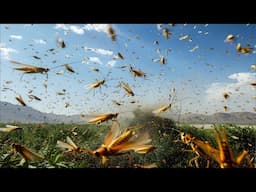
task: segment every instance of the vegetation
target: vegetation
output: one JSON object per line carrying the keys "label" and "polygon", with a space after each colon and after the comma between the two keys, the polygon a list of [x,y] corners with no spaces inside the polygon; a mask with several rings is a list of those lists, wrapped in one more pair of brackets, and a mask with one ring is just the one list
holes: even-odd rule
{"label": "vegetation", "polygon": [[[160,168],[185,168],[189,167],[189,160],[195,157],[195,153],[184,151],[191,149],[190,146],[180,142],[180,131],[190,134],[202,141],[208,141],[211,146],[217,148],[217,145],[214,133],[214,129],[204,129],[194,128],[189,125],[181,127],[177,127],[173,120],[160,118],[149,113],[141,115],[135,112],[136,118],[128,125],[144,125],[139,131],[149,131],[152,140],[152,144],[157,148],[146,154],[137,154],[133,152],[118,156],[110,156],[107,165],[102,165],[99,158],[88,153],[64,153],[62,148],[55,147],[58,140],[65,142],[68,135],[78,147],[94,150],[100,147],[103,142],[106,135],[109,131],[110,124],[93,125],[89,124],[80,125],[74,124],[44,124],[43,126],[39,124],[16,124],[23,129],[10,132],[0,132],[0,168],[16,168],[20,167],[37,168],[100,168],[104,167],[113,168],[131,168],[135,165],[145,165],[154,163]],[[256,156],[256,151],[255,147],[256,139],[256,129],[249,127],[240,127],[233,125],[218,125],[226,130],[230,145],[235,156],[244,149],[248,151],[251,159]],[[19,153],[13,153],[12,143],[20,144],[39,154],[45,158],[38,161],[32,161],[26,162]],[[200,167],[206,167],[206,160],[200,157],[198,160]],[[219,168],[217,163],[211,160],[210,167]],[[4,127],[7,124],[0,124],[0,127]],[[193,163],[191,167],[196,167]]]}

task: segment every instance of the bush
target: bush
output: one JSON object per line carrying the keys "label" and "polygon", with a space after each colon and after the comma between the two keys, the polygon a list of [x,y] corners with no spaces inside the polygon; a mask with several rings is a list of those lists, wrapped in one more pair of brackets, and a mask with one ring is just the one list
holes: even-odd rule
{"label": "bush", "polygon": [[[57,139],[66,142],[67,135],[79,146],[83,148],[88,148],[94,150],[101,146],[108,131],[110,125],[94,125],[54,124],[46,124],[43,128],[35,124],[20,124],[23,130],[8,133],[4,132],[0,132],[0,167],[9,168],[21,167],[70,168],[82,168],[121,167],[134,167],[134,163],[142,165],[147,164],[156,163],[159,168],[184,168],[188,167],[188,163],[191,158],[195,157],[195,153],[187,152],[183,152],[184,149],[190,149],[190,146],[180,142],[174,142],[180,139],[179,130],[190,134],[203,141],[208,141],[212,146],[217,147],[213,129],[200,129],[185,125],[181,127],[177,127],[174,121],[155,116],[150,113],[142,113],[136,110],[134,120],[130,122],[130,126],[137,125],[145,125],[139,131],[143,132],[148,131],[152,139],[152,144],[158,148],[146,154],[137,154],[133,152],[123,155],[110,157],[107,166],[101,164],[100,159],[89,154],[64,154],[62,150],[56,147]],[[247,150],[251,158],[256,156],[255,148],[256,138],[256,129],[249,127],[240,127],[233,125],[225,125],[221,127],[227,131],[228,139],[235,157],[244,149]],[[11,145],[13,143],[20,144],[44,156],[46,160],[35,162],[26,163],[19,154],[14,154]],[[199,158],[199,163],[200,167],[206,167],[206,160],[203,158]],[[211,161],[211,167],[219,167],[216,162]]]}

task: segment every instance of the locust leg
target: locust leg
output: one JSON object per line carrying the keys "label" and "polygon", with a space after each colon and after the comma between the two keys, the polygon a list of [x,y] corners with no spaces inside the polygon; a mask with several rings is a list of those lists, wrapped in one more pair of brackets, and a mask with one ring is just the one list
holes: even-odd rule
{"label": "locust leg", "polygon": [[24,72],[21,76],[20,81],[21,81],[25,73]]}
{"label": "locust leg", "polygon": [[46,89],[46,93],[47,95],[48,82],[48,78],[44,83],[45,91]]}
{"label": "locust leg", "polygon": [[236,164],[239,164],[237,165],[241,164],[242,160],[245,158],[246,158],[248,162],[248,158],[245,157],[248,157],[248,152],[245,150],[244,149],[241,153],[241,154],[238,155],[236,159]]}
{"label": "locust leg", "polygon": [[206,168],[210,168],[210,160],[207,160],[207,163]]}
{"label": "locust leg", "polygon": [[183,149],[182,152],[193,152],[194,153],[196,151],[189,149]]}
{"label": "locust leg", "polygon": [[199,165],[197,159],[201,156],[197,155],[196,157],[192,158],[189,162],[189,166],[192,167],[192,161],[194,161],[197,169],[198,167],[199,169]]}
{"label": "locust leg", "polygon": [[130,167],[132,167],[132,163],[133,159],[130,152],[127,153],[128,157],[128,161],[130,165]]}
{"label": "locust leg", "polygon": [[100,85],[99,90],[100,94],[102,94],[101,87]]}
{"label": "locust leg", "polygon": [[105,156],[101,156],[101,164],[106,167],[108,162],[108,158]]}
{"label": "locust leg", "polygon": [[244,158],[245,159],[249,166],[249,167],[253,168],[254,166],[251,160],[250,161],[250,157],[247,151],[245,150],[243,150],[240,155],[237,156],[236,161],[236,162],[239,166]]}

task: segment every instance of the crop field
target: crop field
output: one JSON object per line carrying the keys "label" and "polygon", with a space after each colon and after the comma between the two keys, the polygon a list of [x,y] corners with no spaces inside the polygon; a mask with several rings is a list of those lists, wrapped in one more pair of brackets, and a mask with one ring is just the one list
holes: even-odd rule
{"label": "crop field", "polygon": [[[102,144],[111,127],[111,123],[99,125],[79,124],[16,124],[23,129],[7,132],[0,132],[1,147],[0,150],[0,167],[5,168],[16,168],[20,167],[39,168],[179,168],[196,167],[205,168],[207,165],[207,159],[209,159],[209,163],[208,167],[213,168],[217,168],[221,166],[215,161],[202,155],[198,159],[196,164],[193,160],[190,165],[189,161],[196,156],[197,152],[186,151],[191,149],[191,145],[182,142],[181,135],[178,131],[193,135],[197,140],[206,141],[215,148],[218,148],[214,133],[214,129],[204,129],[194,128],[188,125],[178,128],[172,120],[155,117],[149,116],[139,116],[128,126],[141,125],[140,132],[148,131],[152,140],[151,144],[156,148],[144,154],[138,154],[133,151],[119,155],[111,155],[107,156],[108,162],[102,163],[101,158],[87,152],[72,150],[68,152],[64,149],[57,146],[57,141],[61,141],[66,142],[67,135],[78,147],[94,150],[98,149]],[[249,127],[240,127],[233,125],[218,125],[215,129],[225,129],[230,147],[235,159],[244,148],[248,153],[250,163],[246,162],[246,158],[242,160],[238,167],[249,167],[254,166],[256,154],[255,146],[256,138],[255,139],[256,129]],[[14,153],[12,146],[13,143],[22,145],[44,158],[26,161],[22,155],[18,152]],[[1,123],[1,128],[5,125]]]}

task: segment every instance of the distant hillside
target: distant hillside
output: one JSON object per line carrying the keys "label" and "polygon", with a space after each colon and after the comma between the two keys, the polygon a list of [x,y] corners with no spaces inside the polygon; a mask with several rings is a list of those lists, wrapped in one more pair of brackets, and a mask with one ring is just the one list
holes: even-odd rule
{"label": "distant hillside", "polygon": [[234,112],[232,113],[216,113],[211,115],[191,114],[184,114],[180,116],[180,118],[176,115],[169,117],[176,121],[179,119],[180,122],[189,123],[203,124],[222,123],[244,124],[256,125],[256,113],[246,112]]}
{"label": "distant hillside", "polygon": [[58,115],[50,113],[43,113],[30,107],[24,107],[19,105],[15,105],[10,103],[4,102],[0,102],[0,122],[5,123],[15,122],[26,123],[38,123],[42,122],[51,123],[61,123],[59,122],[68,123],[83,123],[86,121],[82,119],[81,119],[79,115],[65,116],[67,115]]}
{"label": "distant hillside", "polygon": [[[42,122],[49,123],[86,123],[86,116],[85,119],[80,119],[80,115],[73,115],[69,116],[63,115],[58,115],[50,113],[43,113],[30,107],[24,107],[5,102],[0,102],[0,122],[5,123],[17,122],[26,123],[38,123]],[[165,117],[181,122],[186,123],[205,124],[220,123],[224,123],[245,124],[256,125],[256,113],[246,112],[235,112],[233,113],[216,113],[212,115],[188,114],[183,114],[179,117],[180,116],[174,114],[166,116]]]}

